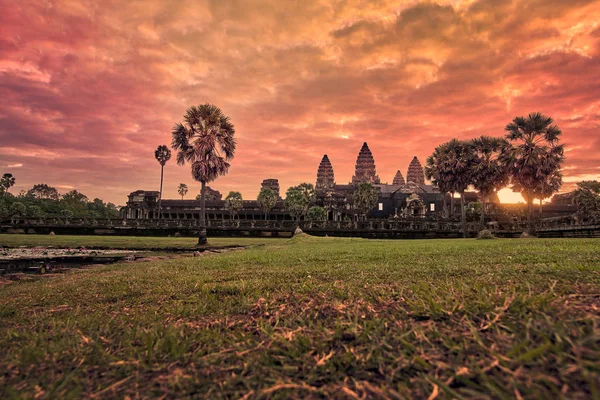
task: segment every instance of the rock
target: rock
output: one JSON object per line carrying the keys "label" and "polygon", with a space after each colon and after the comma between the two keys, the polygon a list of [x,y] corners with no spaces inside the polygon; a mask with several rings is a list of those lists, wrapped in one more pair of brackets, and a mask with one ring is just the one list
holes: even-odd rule
{"label": "rock", "polygon": [[53,236],[56,234],[52,231],[48,234]]}
{"label": "rock", "polygon": [[193,254],[194,257],[198,257],[201,256],[201,252],[197,251],[196,250]]}
{"label": "rock", "polygon": [[302,235],[305,233],[298,227],[297,226],[294,232],[294,236],[298,235]]}
{"label": "rock", "polygon": [[535,236],[530,234],[527,232],[523,232],[521,236],[519,237],[522,238],[535,238]]}

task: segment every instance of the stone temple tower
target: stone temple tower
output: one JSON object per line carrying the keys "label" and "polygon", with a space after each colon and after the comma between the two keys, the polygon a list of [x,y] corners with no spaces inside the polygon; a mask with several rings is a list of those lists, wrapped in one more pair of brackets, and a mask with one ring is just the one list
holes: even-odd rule
{"label": "stone temple tower", "polygon": [[403,176],[400,170],[398,170],[393,180],[393,185],[405,185],[405,181]]}
{"label": "stone temple tower", "polygon": [[268,188],[272,190],[274,192],[278,199],[280,199],[280,188],[279,184],[278,179],[270,178],[262,181],[261,185],[261,189],[264,188]]}
{"label": "stone temple tower", "polygon": [[316,184],[315,188],[317,191],[321,191],[333,188],[335,184],[334,171],[331,163],[327,155],[324,155],[322,159],[318,168]]}
{"label": "stone temple tower", "polygon": [[423,186],[425,182],[424,177],[424,172],[420,162],[415,155],[410,163],[408,168],[407,177],[406,181],[415,183]]}
{"label": "stone temple tower", "polygon": [[376,173],[376,169],[374,159],[372,154],[366,142],[364,142],[362,147],[358,155],[355,168],[355,174],[352,178],[352,184],[365,183],[370,183],[379,184],[380,180]]}

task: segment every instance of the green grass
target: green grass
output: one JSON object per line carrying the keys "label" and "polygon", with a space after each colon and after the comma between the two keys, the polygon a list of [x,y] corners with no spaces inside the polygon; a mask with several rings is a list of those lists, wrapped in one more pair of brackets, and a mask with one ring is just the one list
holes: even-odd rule
{"label": "green grass", "polygon": [[[197,238],[153,237],[113,236],[99,236],[43,235],[32,235],[0,234],[0,247],[38,246],[55,247],[75,247],[129,249],[153,249],[176,248],[194,248],[197,243]],[[268,243],[272,243],[287,239],[261,238],[225,238],[210,238],[209,245],[214,246],[247,245],[256,245]]]}
{"label": "green grass", "polygon": [[592,239],[457,240],[395,241],[301,237],[228,253],[147,263],[117,264],[0,286],[0,398],[80,398],[195,397],[218,398],[426,398],[437,393],[437,398],[600,398],[600,241]]}

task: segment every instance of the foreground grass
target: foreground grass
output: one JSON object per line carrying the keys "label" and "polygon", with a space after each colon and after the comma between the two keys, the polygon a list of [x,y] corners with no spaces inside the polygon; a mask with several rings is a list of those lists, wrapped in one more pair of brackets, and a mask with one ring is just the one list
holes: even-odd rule
{"label": "foreground grass", "polygon": [[[93,248],[136,249],[194,248],[197,243],[197,238],[151,237],[115,236],[84,236],[58,235],[54,236],[48,235],[34,235],[0,234],[0,247],[38,246],[53,247],[84,247]],[[222,238],[210,238],[209,246],[254,245],[271,243],[287,239],[261,238],[243,238],[235,237],[229,238],[226,237]]]}
{"label": "foreground grass", "polygon": [[74,398],[79,397],[115,398],[133,397],[282,398],[296,397],[375,398],[598,398],[600,394],[600,253],[598,240],[380,241],[303,237],[221,255],[104,267],[0,286],[0,397]]}

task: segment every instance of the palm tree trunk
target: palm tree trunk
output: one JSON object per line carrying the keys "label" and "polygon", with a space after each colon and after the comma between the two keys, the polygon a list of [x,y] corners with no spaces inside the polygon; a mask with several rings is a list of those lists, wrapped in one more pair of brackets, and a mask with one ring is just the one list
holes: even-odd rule
{"label": "palm tree trunk", "polygon": [[528,209],[527,218],[527,232],[529,235],[533,235],[533,230],[534,232],[533,225],[533,220],[532,216],[533,212],[533,199],[530,198],[532,197],[528,197],[527,202]]}
{"label": "palm tree trunk", "polygon": [[162,219],[162,210],[161,206],[162,200],[163,180],[164,174],[164,165],[161,165],[161,176],[160,191],[159,195],[158,214],[158,218],[161,219]]}
{"label": "palm tree trunk", "polygon": [[450,193],[451,197],[450,203],[451,203],[450,207],[450,211],[449,215],[451,219],[454,215],[455,209],[455,203],[454,192],[452,192]]}
{"label": "palm tree trunk", "polygon": [[444,194],[443,203],[442,215],[449,215],[448,210],[448,205],[446,199],[446,194]]}
{"label": "palm tree trunk", "polygon": [[468,237],[467,225],[466,220],[466,213],[464,196],[464,192],[460,192],[461,200],[461,221],[463,233],[463,237],[466,238]]}
{"label": "palm tree trunk", "polygon": [[480,220],[481,230],[485,229],[485,219],[486,197],[488,196],[482,196],[482,206]]}
{"label": "palm tree trunk", "polygon": [[206,184],[203,180],[201,183],[201,200],[200,221],[199,219],[200,226],[198,242],[198,246],[203,246],[208,243],[207,239],[206,220],[206,215],[205,217],[206,209]]}

